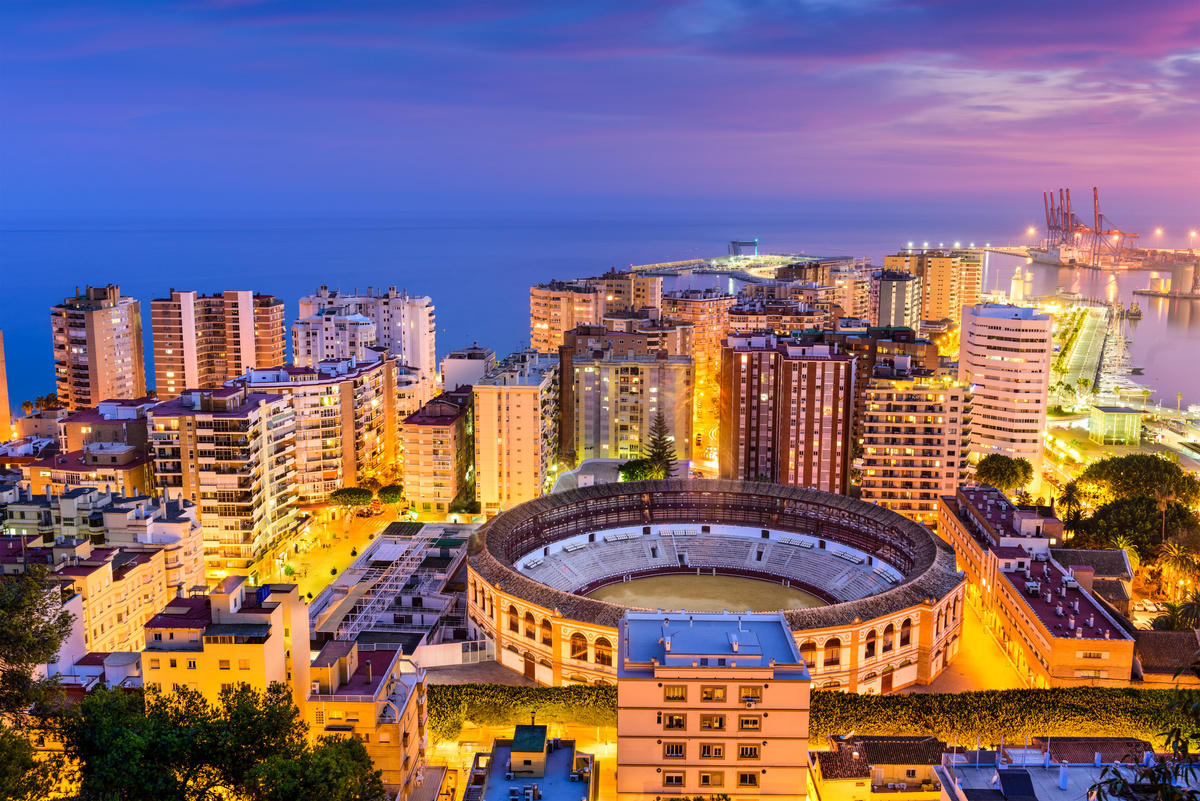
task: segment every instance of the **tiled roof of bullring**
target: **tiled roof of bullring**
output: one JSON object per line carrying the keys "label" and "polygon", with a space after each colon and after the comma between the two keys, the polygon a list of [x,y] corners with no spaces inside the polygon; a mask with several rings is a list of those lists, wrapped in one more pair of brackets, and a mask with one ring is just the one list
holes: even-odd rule
{"label": "tiled roof of bullring", "polygon": [[[904,552],[915,564],[898,586],[866,598],[815,608],[784,611],[785,617],[794,630],[837,627],[898,612],[923,603],[940,600],[964,582],[957,570],[953,548],[920,524],[878,506],[844,496],[789,486],[728,480],[676,480],[629,482],[596,485],[557,493],[530,500],[488,521],[472,540],[469,562],[482,578],[506,592],[552,610],[562,617],[614,628],[628,607],[582,597],[549,587],[520,573],[503,553],[506,540],[543,513],[584,502],[623,496],[636,497],[643,494],[728,493],[819,505],[828,509],[843,511],[863,521],[877,523],[881,529],[899,529],[916,544]],[[761,523],[780,531],[787,528],[776,522]],[[821,537],[837,542],[837,534],[826,531]]]}

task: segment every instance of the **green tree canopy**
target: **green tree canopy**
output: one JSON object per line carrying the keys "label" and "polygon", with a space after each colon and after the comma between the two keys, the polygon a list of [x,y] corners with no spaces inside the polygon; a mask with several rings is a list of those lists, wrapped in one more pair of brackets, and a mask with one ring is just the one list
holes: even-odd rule
{"label": "green tree canopy", "polygon": [[677,458],[674,446],[663,411],[660,408],[655,414],[650,430],[650,437],[644,453],[644,458],[660,469],[663,478],[670,478],[675,470]]}
{"label": "green tree canopy", "polygon": [[405,497],[403,484],[389,484],[379,488],[376,493],[376,496],[381,503],[387,505],[396,505],[402,503]]}
{"label": "green tree canopy", "polygon": [[1077,482],[1084,491],[1093,496],[1101,503],[1138,497],[1153,497],[1166,491],[1177,501],[1188,506],[1194,506],[1200,499],[1200,484],[1194,474],[1183,470],[1177,463],[1156,455],[1136,453],[1123,456],[1110,457],[1089,465],[1078,477]]}
{"label": "green tree canopy", "polygon": [[[1120,537],[1125,546],[1131,545],[1137,549],[1143,563],[1147,563],[1153,559],[1161,543],[1161,516],[1154,498],[1145,496],[1113,501],[1098,508],[1083,524],[1079,532],[1071,542],[1074,547],[1108,548]],[[1193,533],[1197,527],[1196,515],[1188,508],[1177,502],[1171,502],[1166,511],[1168,537]]]}
{"label": "green tree canopy", "polygon": [[1005,493],[1024,487],[1033,480],[1033,467],[1027,459],[1010,457],[1002,454],[989,454],[981,459],[976,467],[975,478],[978,482],[989,485]]}
{"label": "green tree canopy", "polygon": [[366,489],[374,493],[378,491],[382,485],[379,479],[373,476],[368,476],[357,483],[360,488]]}
{"label": "green tree canopy", "polygon": [[[222,691],[217,704],[210,704],[201,694],[188,689],[157,696],[100,689],[64,715],[59,730],[66,754],[76,763],[82,792],[96,798],[153,798],[195,801],[219,796],[265,801],[286,798],[338,801],[351,798],[383,799],[382,782],[361,744],[343,745],[343,741],[326,739],[311,747],[307,741],[307,725],[301,718],[286,685],[275,683],[263,694],[244,684]],[[358,795],[345,795],[348,785],[360,788]],[[356,771],[353,781],[337,771]]]}
{"label": "green tree canopy", "polygon": [[333,491],[329,495],[329,503],[346,508],[355,508],[364,507],[371,504],[375,494],[372,490],[360,487],[344,487]]}
{"label": "green tree canopy", "polygon": [[70,633],[73,617],[62,605],[63,596],[58,583],[44,566],[31,564],[25,572],[0,576],[0,712],[9,717],[20,717],[34,704],[44,699],[47,684],[34,678],[38,666],[56,661],[61,644]]}
{"label": "green tree canopy", "polygon": [[661,467],[654,464],[649,458],[632,460],[622,464],[619,468],[621,479],[623,481],[649,480],[665,478]]}

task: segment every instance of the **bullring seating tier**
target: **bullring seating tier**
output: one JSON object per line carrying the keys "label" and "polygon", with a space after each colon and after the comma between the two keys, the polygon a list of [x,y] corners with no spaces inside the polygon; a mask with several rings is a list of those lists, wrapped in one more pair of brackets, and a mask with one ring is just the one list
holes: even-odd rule
{"label": "bullring seating tier", "polygon": [[653,574],[656,568],[693,568],[700,572],[753,572],[774,575],[782,582],[815,588],[837,602],[861,599],[892,586],[897,571],[875,559],[870,565],[866,556],[844,548],[823,551],[813,541],[794,537],[762,539],[760,530],[719,525],[703,535],[698,530],[655,527],[649,537],[638,531],[595,532],[593,542],[570,542],[548,554],[531,554],[518,562],[522,575],[563,592],[585,592],[626,577]]}

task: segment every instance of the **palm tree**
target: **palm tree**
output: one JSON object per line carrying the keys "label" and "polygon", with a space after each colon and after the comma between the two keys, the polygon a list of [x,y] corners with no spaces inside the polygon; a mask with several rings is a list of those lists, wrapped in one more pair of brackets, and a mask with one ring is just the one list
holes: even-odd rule
{"label": "palm tree", "polygon": [[1154,630],[1177,631],[1185,631],[1193,628],[1182,604],[1169,602],[1165,604],[1167,611],[1162,613],[1152,621],[1152,626]]}
{"label": "palm tree", "polygon": [[1178,542],[1169,542],[1161,546],[1159,550],[1158,563],[1166,576],[1170,576],[1173,594],[1177,594],[1179,585],[1186,579],[1191,579],[1197,573],[1197,563],[1195,557],[1189,548]]}
{"label": "palm tree", "polygon": [[1143,411],[1145,411],[1148,398],[1152,391],[1148,389],[1142,389],[1143,403]]}
{"label": "palm tree", "polygon": [[22,412],[27,416],[31,414],[34,410],[35,406],[33,402],[27,399],[21,402],[21,406]]}
{"label": "palm tree", "polygon": [[1159,510],[1162,514],[1161,542],[1165,545],[1166,541],[1166,513],[1172,502],[1176,499],[1173,488],[1167,485],[1164,485],[1155,490],[1155,497]]}
{"label": "palm tree", "polygon": [[1064,524],[1064,530],[1073,537],[1078,530],[1082,522],[1082,493],[1075,481],[1069,481],[1063,488],[1057,499],[1057,504],[1061,507],[1062,513],[1061,518]]}
{"label": "palm tree", "polygon": [[1186,622],[1189,628],[1200,628],[1200,589],[1193,589],[1179,605],[1181,609]]}
{"label": "palm tree", "polygon": [[1141,555],[1132,539],[1126,535],[1117,535],[1111,542],[1111,548],[1124,551],[1130,564],[1131,572],[1136,574],[1141,565]]}
{"label": "palm tree", "polygon": [[1181,412],[1181,401],[1183,396],[1183,392],[1176,392],[1177,404],[1177,412]]}

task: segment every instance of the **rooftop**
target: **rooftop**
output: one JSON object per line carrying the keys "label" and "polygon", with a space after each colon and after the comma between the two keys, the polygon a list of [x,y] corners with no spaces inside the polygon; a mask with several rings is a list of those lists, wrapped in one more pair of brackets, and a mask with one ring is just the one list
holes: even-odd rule
{"label": "rooftop", "polygon": [[861,753],[864,760],[871,766],[884,765],[940,765],[947,746],[946,743],[931,736],[872,736],[852,735],[841,738],[832,738],[844,751]]}
{"label": "rooftop", "polygon": [[1169,631],[1137,630],[1135,634],[1135,653],[1142,666],[1143,673],[1173,675],[1179,670],[1188,668],[1196,659],[1196,654],[1200,649],[1200,639],[1197,631]]}
{"label": "rooftop", "polygon": [[201,596],[186,598],[173,598],[162,611],[153,617],[145,624],[145,628],[174,629],[207,629],[211,623],[211,610],[209,598]]}
{"label": "rooftop", "polygon": [[546,725],[516,725],[512,742],[512,750],[521,753],[541,752],[545,749],[548,729]]}
{"label": "rooftop", "polygon": [[1015,306],[1004,304],[979,304],[973,307],[973,316],[1003,319],[1013,319],[1027,321],[1050,321],[1051,315],[1038,312],[1036,308]]}
{"label": "rooftop", "polygon": [[[468,785],[464,798],[468,801],[508,801],[515,798],[523,798],[526,786],[537,785],[542,801],[586,801],[595,797],[592,791],[594,770],[592,755],[576,752],[574,741],[560,741],[561,747],[551,749],[546,755],[545,772],[543,777],[533,777],[516,773],[512,779],[505,778],[512,764],[513,741],[500,739],[494,741],[491,754],[477,754],[468,779]],[[572,780],[573,774],[583,780]],[[481,794],[475,789],[483,785]]]}
{"label": "rooftop", "polygon": [[629,665],[644,667],[651,663],[667,666],[692,666],[702,659],[725,659],[731,666],[758,667],[791,666],[795,669],[777,677],[806,681],[809,677],[789,626],[781,614],[757,614],[655,613],[630,611],[626,616],[619,631],[622,671]]}

